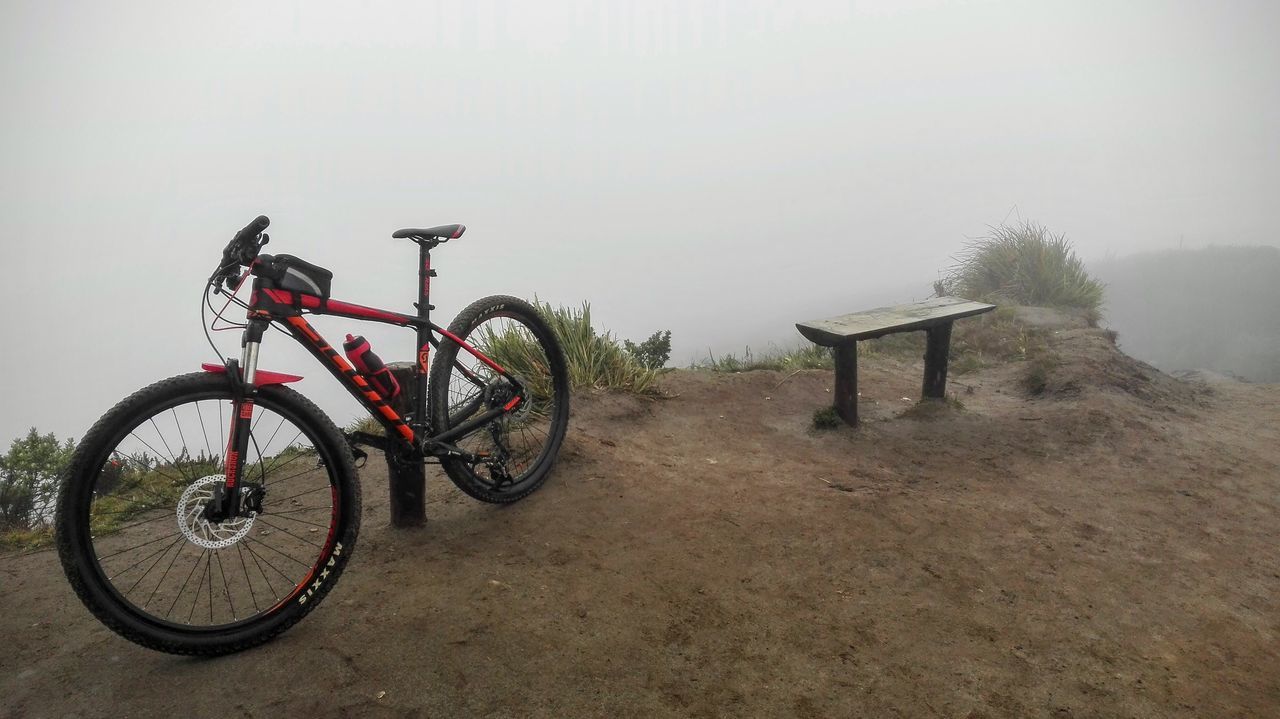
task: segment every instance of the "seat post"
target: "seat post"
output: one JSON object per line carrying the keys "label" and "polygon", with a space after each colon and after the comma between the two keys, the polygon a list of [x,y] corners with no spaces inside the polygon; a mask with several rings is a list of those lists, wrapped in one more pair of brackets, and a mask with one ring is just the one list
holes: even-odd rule
{"label": "seat post", "polygon": [[418,350],[415,365],[415,391],[413,412],[414,416],[415,431],[424,431],[427,425],[426,411],[431,331],[429,321],[431,306],[429,302],[430,288],[430,280],[434,273],[431,268],[430,245],[425,241],[419,241],[420,254],[417,310],[420,322],[417,328],[417,340]]}

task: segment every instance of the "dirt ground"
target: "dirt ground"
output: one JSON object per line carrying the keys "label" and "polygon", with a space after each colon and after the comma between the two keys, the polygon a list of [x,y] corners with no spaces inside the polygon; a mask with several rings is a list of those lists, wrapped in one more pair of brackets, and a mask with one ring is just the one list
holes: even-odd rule
{"label": "dirt ground", "polygon": [[411,532],[388,529],[385,476],[376,459],[364,471],[365,524],[348,570],[323,606],[266,647],[211,661],[174,657],[135,647],[99,625],[75,599],[51,551],[0,557],[0,716],[415,716],[1124,717],[1260,717],[1280,715],[1280,386],[1180,383],[1117,355],[1097,332],[1069,331],[1056,340],[1064,362],[1040,399],[1022,395],[1016,364],[955,378],[950,386],[964,406],[900,415],[919,392],[919,366],[879,358],[862,366],[864,426],[819,433],[809,427],[814,408],[829,402],[830,372],[712,374],[676,371],[663,382],[670,399],[649,402],[616,395],[578,395],[563,460],[543,490],[510,508],[470,501],[432,472],[428,526]]}

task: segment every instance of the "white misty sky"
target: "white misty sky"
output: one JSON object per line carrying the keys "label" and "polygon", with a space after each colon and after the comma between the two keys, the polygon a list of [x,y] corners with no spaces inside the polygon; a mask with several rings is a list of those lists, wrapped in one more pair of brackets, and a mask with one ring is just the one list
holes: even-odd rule
{"label": "white misty sky", "polygon": [[[497,2],[440,3],[7,2],[0,6],[0,264],[6,272],[0,444],[32,427],[78,437],[115,401],[155,379],[195,369],[211,357],[197,319],[200,287],[230,234],[261,212],[273,218],[271,251],[293,253],[335,270],[336,297],[405,310],[414,294],[414,247],[388,238],[399,227],[464,222],[465,238],[438,251],[437,319],[443,323],[476,296],[501,292],[593,306],[598,324],[637,340],[660,328],[673,329],[677,365],[715,352],[799,341],[795,320],[920,298],[965,239],[1008,217],[1035,219],[1071,237],[1085,258],[1212,243],[1276,244],[1270,208],[1280,193],[1280,45],[1271,38],[1280,21],[1276,3],[1136,2]],[[264,346],[263,367],[309,374],[300,387],[343,423],[358,410],[330,377],[277,334]],[[317,324],[332,339],[363,330],[386,360],[411,357],[410,333],[330,319]],[[225,354],[238,354],[236,335],[221,334]]]}

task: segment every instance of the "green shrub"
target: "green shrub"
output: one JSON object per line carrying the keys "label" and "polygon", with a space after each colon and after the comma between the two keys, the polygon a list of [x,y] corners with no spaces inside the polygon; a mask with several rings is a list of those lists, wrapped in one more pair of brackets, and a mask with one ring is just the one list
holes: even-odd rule
{"label": "green shrub", "polygon": [[840,426],[842,421],[834,407],[829,406],[818,409],[814,412],[812,420],[813,427],[817,430],[829,430],[836,429]]}
{"label": "green shrub", "polygon": [[629,340],[624,340],[624,349],[631,355],[643,366],[650,369],[662,369],[670,359],[671,345],[671,331],[657,331],[643,342],[636,344]]}
{"label": "green shrub", "polygon": [[0,531],[29,530],[47,523],[51,518],[58,477],[66,466],[74,450],[74,443],[69,439],[60,443],[52,433],[41,435],[33,426],[26,436],[13,441],[8,452],[0,457]]}
{"label": "green shrub", "polygon": [[1103,304],[1104,285],[1089,275],[1064,235],[1052,233],[1043,226],[1030,222],[1024,222],[1016,226],[1003,225],[991,228],[990,234],[972,243],[957,257],[958,262],[942,283],[946,293],[977,300],[1082,310],[1091,324],[1096,324]]}
{"label": "green shrub", "polygon": [[1056,355],[1049,352],[1043,352],[1030,359],[1023,377],[1023,388],[1032,396],[1040,396],[1046,391],[1054,373],[1060,362]]}

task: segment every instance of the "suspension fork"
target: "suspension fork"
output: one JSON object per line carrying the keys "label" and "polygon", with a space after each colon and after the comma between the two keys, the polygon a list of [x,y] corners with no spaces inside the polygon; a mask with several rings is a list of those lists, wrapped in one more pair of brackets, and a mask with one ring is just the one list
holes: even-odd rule
{"label": "suspension fork", "polygon": [[225,464],[225,486],[218,513],[228,518],[239,516],[241,509],[241,481],[250,438],[256,389],[256,371],[260,346],[263,334],[270,323],[270,319],[250,316],[244,332],[242,342],[241,373],[229,372],[233,386],[233,406]]}

